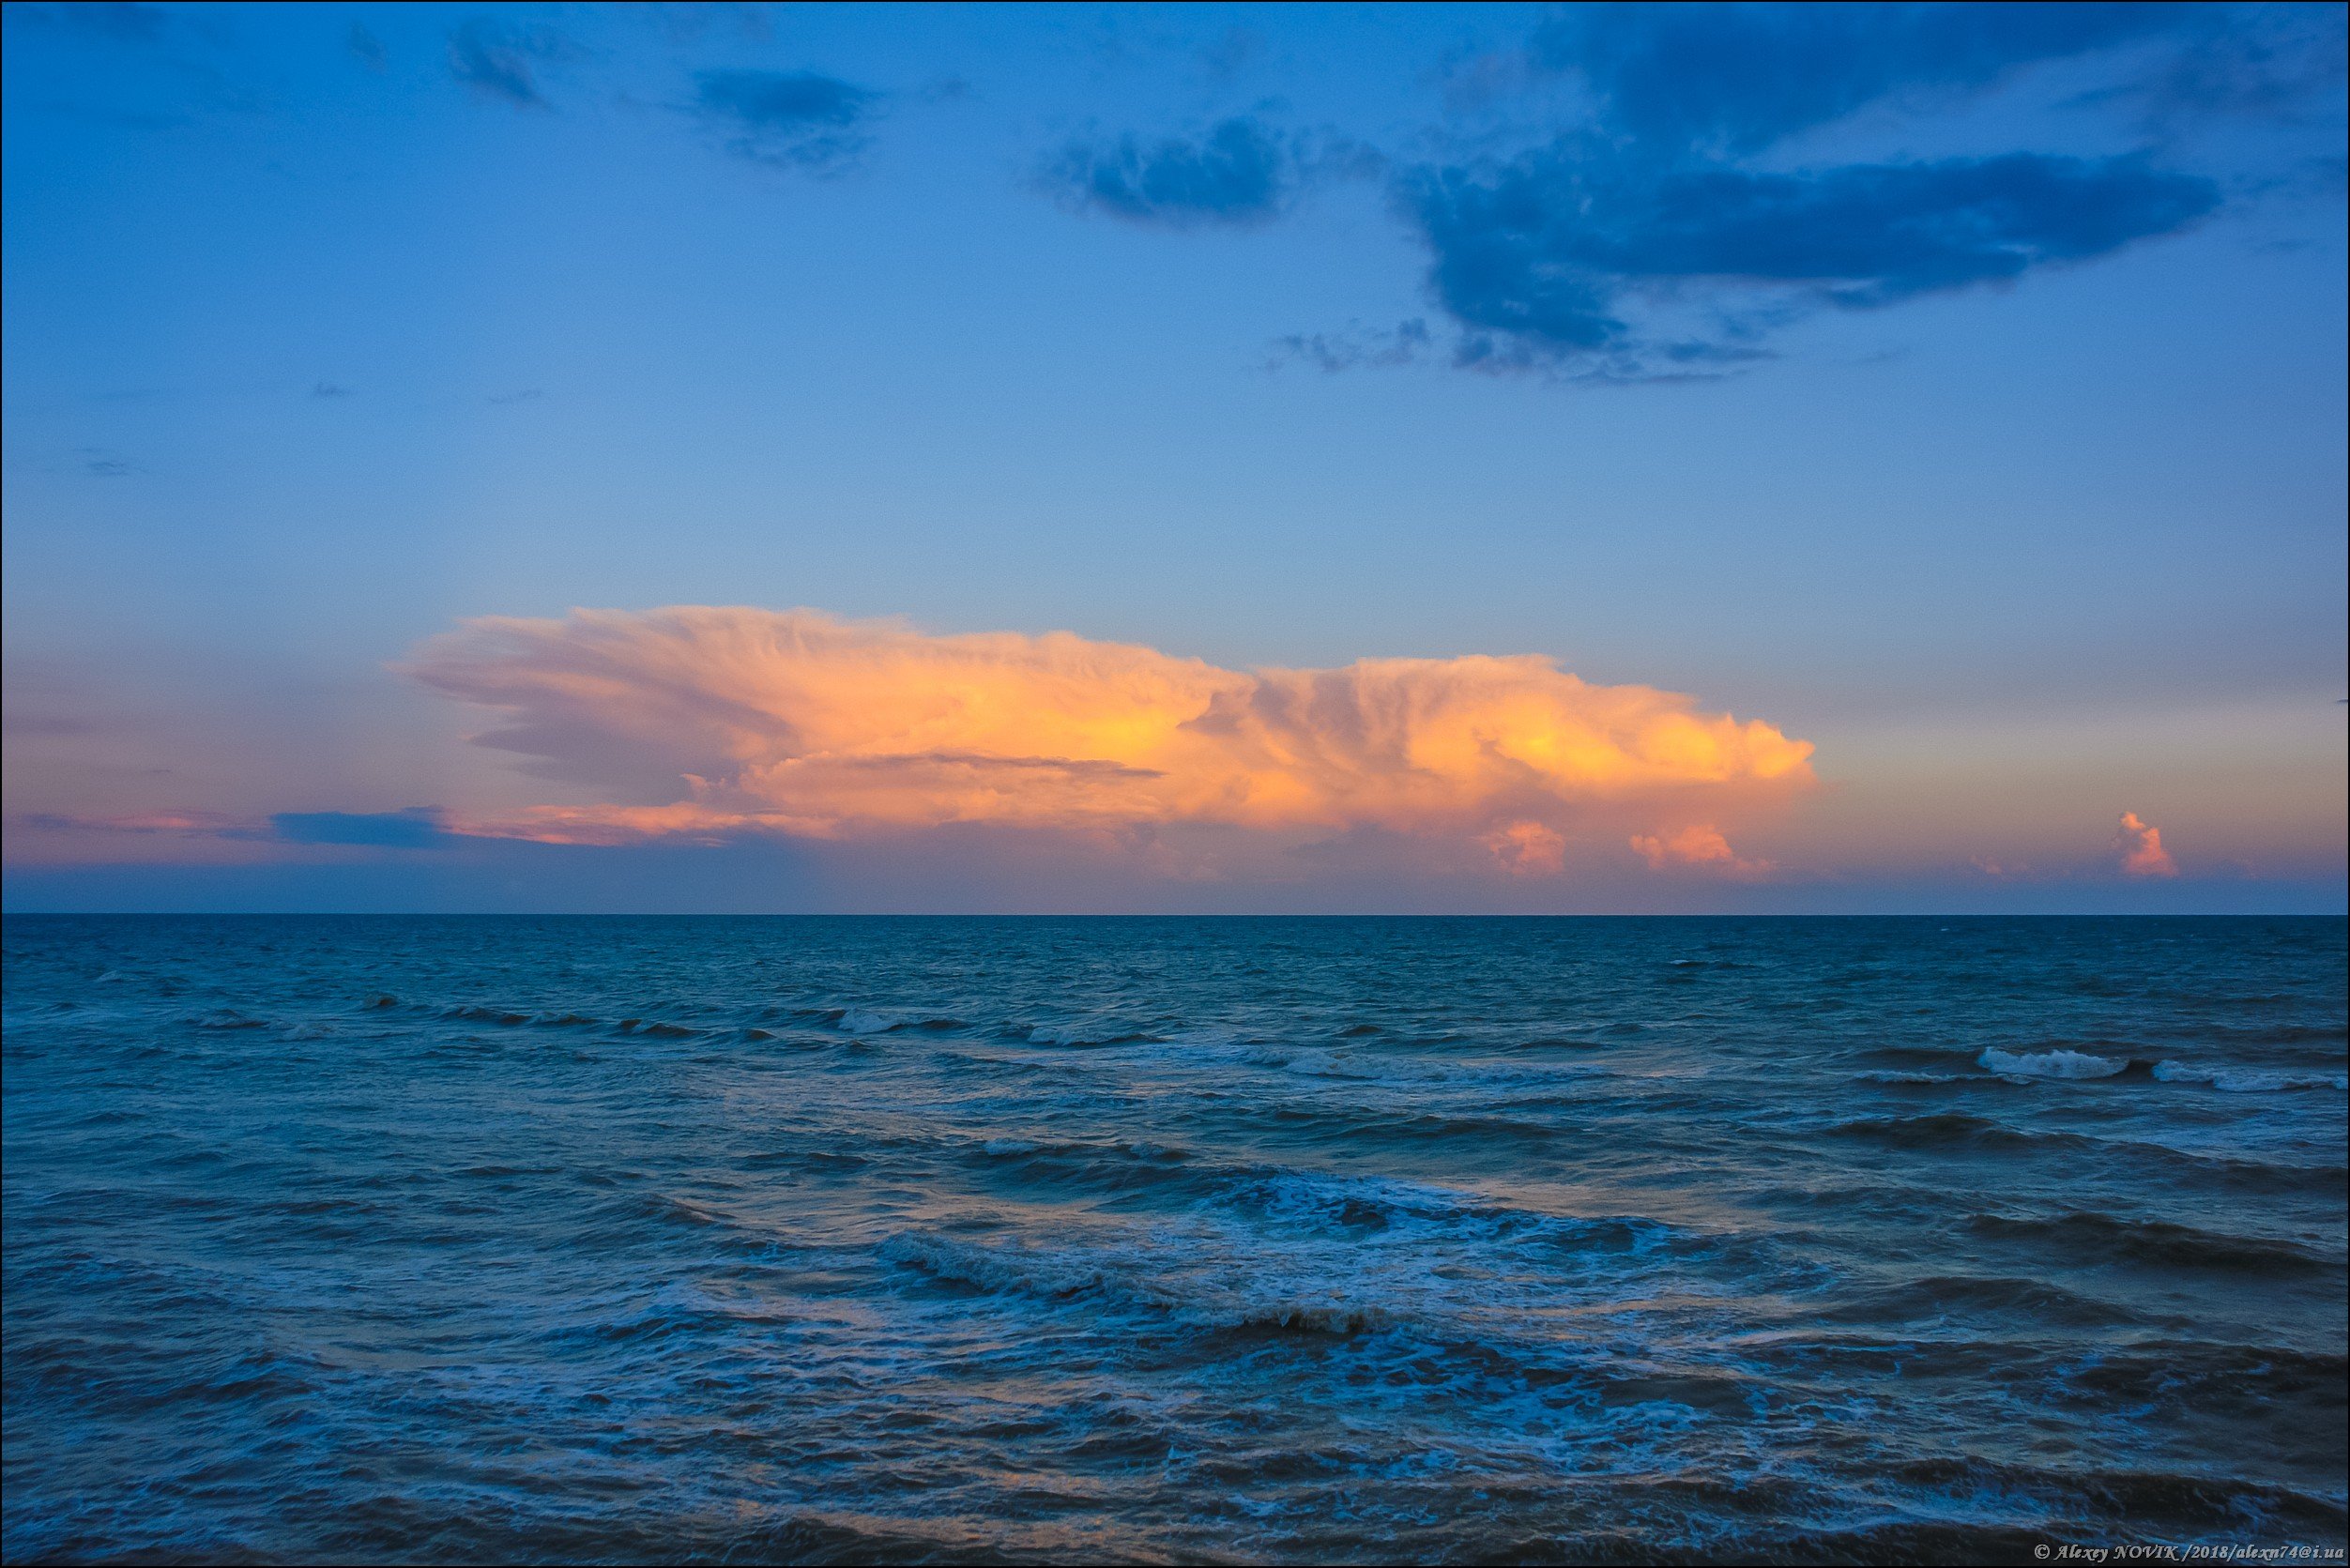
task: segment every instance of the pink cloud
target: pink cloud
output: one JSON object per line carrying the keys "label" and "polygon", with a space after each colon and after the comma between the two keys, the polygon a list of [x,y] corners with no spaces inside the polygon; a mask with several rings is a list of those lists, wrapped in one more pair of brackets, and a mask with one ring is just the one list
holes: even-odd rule
{"label": "pink cloud", "polygon": [[1513,875],[1554,875],[1563,870],[1567,841],[1563,834],[1535,821],[1522,821],[1506,824],[1482,836],[1479,841]]}
{"label": "pink cloud", "polygon": [[1671,835],[1633,835],[1628,844],[1646,860],[1653,871],[1676,866],[1693,867],[1737,878],[1760,877],[1776,869],[1769,860],[1740,858],[1718,829],[1710,823],[1686,827]]}
{"label": "pink cloud", "polygon": [[2120,818],[2120,831],[2115,840],[2115,848],[2120,855],[2120,868],[2126,875],[2144,877],[2174,877],[2179,874],[2175,860],[2162,845],[2159,830],[2143,820],[2133,812],[2125,812]]}

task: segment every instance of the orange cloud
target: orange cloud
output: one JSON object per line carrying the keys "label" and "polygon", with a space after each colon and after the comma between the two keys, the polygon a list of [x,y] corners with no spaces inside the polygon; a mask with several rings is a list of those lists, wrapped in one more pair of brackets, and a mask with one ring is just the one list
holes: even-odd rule
{"label": "orange cloud", "polygon": [[2175,860],[2162,845],[2159,830],[2144,821],[2133,812],[2124,812],[2114,846],[2121,855],[2120,868],[2126,875],[2170,877],[2179,875]]}
{"label": "orange cloud", "polygon": [[1691,798],[1729,802],[1808,784],[1811,746],[1762,723],[1700,711],[1691,698],[1642,686],[1592,686],[1538,656],[1366,660],[1341,669],[1238,672],[1131,645],[1092,642],[1069,633],[926,635],[894,622],[852,622],[807,610],[679,607],[645,612],[577,611],[562,619],[482,618],[425,644],[409,669],[432,688],[508,715],[479,741],[536,756],[533,770],[623,799],[619,805],[538,807],[503,818],[450,821],[452,830],[580,844],[759,830],[843,838],[964,823],[1061,830],[1184,824],[1315,830],[1363,828],[1476,839],[1516,873],[1560,870],[1568,818],[1594,810],[1634,813]]}
{"label": "orange cloud", "polygon": [[1635,835],[1629,840],[1630,846],[1647,860],[1652,870],[1661,870],[1675,864],[1696,867],[1736,877],[1762,876],[1775,869],[1770,861],[1738,857],[1723,834],[1712,823],[1687,827],[1669,836]]}

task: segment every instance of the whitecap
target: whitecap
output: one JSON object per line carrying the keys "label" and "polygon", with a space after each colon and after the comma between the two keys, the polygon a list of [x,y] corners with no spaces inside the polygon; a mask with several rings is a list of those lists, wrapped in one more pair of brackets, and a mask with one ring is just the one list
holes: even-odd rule
{"label": "whitecap", "polygon": [[1989,1047],[1977,1058],[1978,1065],[1990,1071],[2005,1074],[2054,1079],[2092,1079],[2112,1076],[2124,1071],[2128,1062],[2067,1049],[2034,1054],[2013,1053]]}
{"label": "whitecap", "polygon": [[847,1033],[857,1036],[865,1036],[888,1032],[895,1027],[895,1021],[879,1014],[854,1008],[845,1011],[837,1021],[837,1027]]}
{"label": "whitecap", "polygon": [[2341,1092],[2350,1088],[2350,1076],[2201,1067],[2168,1060],[2156,1064],[2152,1074],[2160,1081],[2204,1085],[2222,1092],[2274,1092],[2290,1090],[2329,1088]]}

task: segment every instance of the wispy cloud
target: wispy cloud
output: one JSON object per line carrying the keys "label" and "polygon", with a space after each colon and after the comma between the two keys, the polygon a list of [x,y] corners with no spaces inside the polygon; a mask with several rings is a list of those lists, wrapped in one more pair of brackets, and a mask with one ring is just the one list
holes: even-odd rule
{"label": "wispy cloud", "polygon": [[1074,141],[1044,170],[1044,183],[1068,206],[1137,222],[1169,227],[1254,224],[1276,216],[1293,198],[1304,176],[1296,149],[1253,115],[1226,119],[1198,136],[1146,140],[1130,133],[1105,141]]}
{"label": "wispy cloud", "polygon": [[388,51],[384,43],[362,23],[354,21],[346,34],[346,45],[351,53],[367,69],[373,71],[382,71],[388,63]]}
{"label": "wispy cloud", "polygon": [[547,26],[513,27],[477,17],[461,24],[449,35],[448,60],[453,79],[483,95],[525,108],[548,107],[536,76],[535,63],[566,59],[577,51],[564,35]]}
{"label": "wispy cloud", "polygon": [[831,76],[804,71],[718,70],[698,75],[694,112],[720,133],[727,150],[753,161],[820,174],[839,172],[853,163],[872,143],[869,126],[880,110],[880,94]]}
{"label": "wispy cloud", "polygon": [[430,687],[505,715],[480,741],[533,756],[535,772],[620,798],[611,805],[552,807],[449,824],[459,831],[589,843],[761,830],[838,839],[965,825],[1084,832],[1188,825],[1310,833],[1368,830],[1478,844],[1514,871],[1557,871],[1568,838],[1592,821],[1652,820],[1764,802],[1810,783],[1809,744],[1648,686],[1592,686],[1537,656],[1366,660],[1340,669],[1238,672],[1138,647],[1093,642],[1067,633],[929,636],[893,622],[848,622],[811,611],[684,607],[639,613],[579,611],[561,620],[480,619],[423,646],[409,669]]}

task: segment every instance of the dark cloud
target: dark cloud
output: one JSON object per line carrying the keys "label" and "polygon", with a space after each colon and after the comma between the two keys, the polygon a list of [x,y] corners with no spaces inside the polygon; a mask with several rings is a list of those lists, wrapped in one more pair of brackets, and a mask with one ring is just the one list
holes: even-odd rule
{"label": "dark cloud", "polygon": [[1147,144],[1131,134],[1108,144],[1074,144],[1046,170],[1045,182],[1070,205],[1138,222],[1182,227],[1204,224],[1248,224],[1276,216],[1293,195],[1302,176],[1297,154],[1253,116],[1225,119],[1198,139],[1169,138]]}
{"label": "dark cloud", "polygon": [[533,62],[567,58],[574,52],[565,37],[547,27],[513,29],[476,18],[459,26],[449,37],[449,62],[453,78],[484,95],[525,107],[547,107],[534,73]]}
{"label": "dark cloud", "polygon": [[[1625,162],[1591,143],[1564,143],[1493,167],[1424,170],[1405,182],[1406,200],[1435,257],[1430,280],[1437,298],[1469,334],[1463,357],[1557,358],[1631,346],[1641,291],[1697,285],[1710,291],[1748,290],[1786,310],[1817,303],[1855,310],[2016,277],[2037,266],[2099,256],[2137,239],[2173,232],[2211,211],[2220,196],[2210,181],[2157,169],[2136,156],[2090,160],[2030,154],[1902,164],[1858,164],[1801,173],[1761,173],[1720,164],[1658,170]],[[1717,342],[1686,343],[1660,352],[1683,360],[1739,350],[1726,328]]]}
{"label": "dark cloud", "polygon": [[700,73],[694,111],[722,134],[728,151],[757,162],[817,173],[837,172],[853,162],[872,142],[866,127],[877,112],[880,94],[820,73],[724,70]]}
{"label": "dark cloud", "polygon": [[2162,4],[1995,3],[1969,0],[1959,4],[1762,6],[1721,4],[1580,6],[1564,10],[1537,30],[1528,53],[1538,67],[1578,73],[1591,88],[1602,124],[1646,155],[1675,156],[1688,151],[1732,156],[1751,153],[1794,131],[1827,123],[1885,97],[1981,88],[2017,67],[2132,41],[2181,26],[2196,8]]}
{"label": "dark cloud", "polygon": [[436,847],[455,838],[442,828],[438,810],[432,808],[409,808],[402,811],[374,814],[329,812],[275,814],[268,819],[275,838],[296,844],[408,848]]}
{"label": "dark cloud", "polygon": [[1762,340],[1808,310],[1877,308],[1929,294],[2010,282],[2042,266],[2092,260],[2138,240],[2177,232],[2219,206],[2214,182],[2159,167],[2151,153],[2084,160],[2022,149],[1923,161],[1761,164],[1761,154],[1874,104],[1915,114],[1992,88],[2025,67],[2106,52],[2143,104],[2168,69],[2164,98],[2248,102],[2310,74],[2311,48],[2280,41],[2302,25],[2220,8],[2133,4],[1926,4],[1880,6],[1595,5],[1563,9],[1537,28],[1519,64],[1528,80],[1571,78],[1583,89],[1578,128],[1514,156],[1425,165],[1397,175],[1395,193],[1431,251],[1430,293],[1457,328],[1457,360],[1484,368],[1530,367],[1613,380],[1715,375],[1770,354]]}

